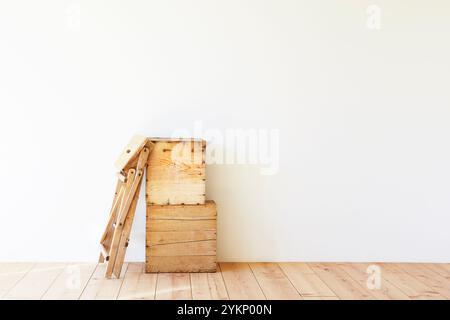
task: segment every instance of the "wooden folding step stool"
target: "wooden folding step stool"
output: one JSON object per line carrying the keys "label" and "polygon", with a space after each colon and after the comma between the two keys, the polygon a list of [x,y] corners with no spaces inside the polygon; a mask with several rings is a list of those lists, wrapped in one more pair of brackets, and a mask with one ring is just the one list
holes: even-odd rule
{"label": "wooden folding step stool", "polygon": [[147,164],[149,155],[153,149],[153,144],[148,138],[136,135],[132,139],[122,153],[116,162],[115,165],[118,170],[117,174],[118,178],[115,194],[107,225],[100,242],[101,244],[101,251],[99,259],[99,263],[107,262],[106,274],[106,278],[111,278],[113,274],[115,277],[119,278],[124,260],[139,195],[141,185]]}

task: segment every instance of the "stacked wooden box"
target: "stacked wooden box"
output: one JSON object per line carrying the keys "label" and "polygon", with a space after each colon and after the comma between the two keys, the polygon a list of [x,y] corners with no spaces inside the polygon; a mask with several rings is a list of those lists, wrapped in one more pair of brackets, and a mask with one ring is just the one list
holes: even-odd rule
{"label": "stacked wooden box", "polygon": [[216,272],[216,207],[214,201],[205,201],[205,153],[206,143],[202,140],[151,138],[154,148],[149,158],[149,165],[147,169],[146,198],[147,205],[146,244],[146,272]]}

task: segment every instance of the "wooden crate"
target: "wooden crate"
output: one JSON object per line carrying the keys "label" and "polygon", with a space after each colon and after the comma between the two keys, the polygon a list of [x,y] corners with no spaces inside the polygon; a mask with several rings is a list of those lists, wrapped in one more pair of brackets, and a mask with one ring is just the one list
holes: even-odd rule
{"label": "wooden crate", "polygon": [[146,198],[148,205],[169,205],[192,204],[205,204],[205,150],[206,144],[205,140],[181,139],[149,138],[154,144],[153,150],[149,158],[149,165],[147,169]]}
{"label": "wooden crate", "polygon": [[215,203],[212,201],[206,201],[205,205],[155,205],[147,206],[146,241],[146,272],[216,272],[216,238],[217,234],[216,229],[216,221],[217,216]]}

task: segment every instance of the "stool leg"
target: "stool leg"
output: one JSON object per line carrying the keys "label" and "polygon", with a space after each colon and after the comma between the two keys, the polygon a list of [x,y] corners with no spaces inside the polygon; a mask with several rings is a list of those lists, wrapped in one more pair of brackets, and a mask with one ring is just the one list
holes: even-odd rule
{"label": "stool leg", "polygon": [[142,182],[142,178],[140,184],[136,192],[129,212],[125,221],[121,238],[119,243],[117,257],[113,269],[113,274],[119,279],[125,257],[126,251],[128,244],[135,213],[140,190],[140,186]]}
{"label": "stool leg", "polygon": [[124,189],[123,196],[123,200],[117,213],[117,219],[115,219],[115,227],[113,228],[113,232],[111,240],[111,244],[109,248],[109,259],[106,271],[106,277],[111,279],[112,272],[116,257],[118,245],[122,232],[123,228],[123,222],[120,220],[125,218],[128,212],[124,212],[125,208],[128,211],[124,202],[126,202],[126,199],[130,197],[132,192],[132,188],[134,184],[135,177],[135,173],[136,173],[135,169],[130,169],[128,172],[127,181]]}

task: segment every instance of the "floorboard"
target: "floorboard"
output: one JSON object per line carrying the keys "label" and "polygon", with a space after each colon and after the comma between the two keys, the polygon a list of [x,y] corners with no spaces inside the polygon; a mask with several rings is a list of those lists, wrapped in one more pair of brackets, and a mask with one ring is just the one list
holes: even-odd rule
{"label": "floorboard", "polygon": [[128,265],[127,263],[124,264],[121,271],[121,276],[119,279],[115,278],[111,279],[106,279],[105,276],[106,268],[106,264],[105,263],[101,264],[98,264],[95,270],[83,291],[80,297],[81,300],[116,300],[120,291]]}
{"label": "floorboard", "polygon": [[427,268],[426,265],[414,264],[394,264],[396,266],[415,278],[433,290],[447,299],[450,299],[450,277],[445,277],[435,272],[431,269]]}
{"label": "floorboard", "polygon": [[144,263],[124,263],[120,279],[105,279],[106,264],[88,263],[0,263],[0,299],[67,300],[83,299],[88,300],[153,300],[177,300],[181,299],[208,300],[302,299],[307,300],[369,300],[373,299],[392,300],[450,300],[450,264],[414,263],[305,263],[301,262],[259,263],[218,263],[217,273],[145,273]]}
{"label": "floorboard", "polygon": [[311,263],[310,266],[316,273],[339,298],[343,300],[371,300],[376,299],[364,287],[357,282],[348,274],[337,264],[333,263]]}
{"label": "floorboard", "polygon": [[66,266],[42,297],[43,300],[77,300],[79,298],[96,268],[97,264],[89,263],[77,263],[75,264],[71,263]]}
{"label": "floorboard", "polygon": [[247,263],[220,263],[220,266],[227,291],[230,299],[233,300],[251,300],[266,299],[266,298],[259,285],[252,271]]}
{"label": "floorboard", "polygon": [[130,263],[125,274],[120,290],[118,297],[119,300],[151,300],[155,299],[156,288],[157,278],[157,274],[153,273],[144,273],[144,263]]}
{"label": "floorboard", "polygon": [[35,264],[31,270],[25,274],[23,278],[19,280],[3,298],[10,300],[37,300],[41,299],[57,278],[63,271],[66,264],[62,263],[42,263],[38,264]]}
{"label": "floorboard", "polygon": [[298,300],[302,298],[290,281],[283,272],[277,263],[249,263],[250,266],[256,279],[258,282],[266,298],[270,300]]}
{"label": "floorboard", "polygon": [[389,282],[397,287],[412,299],[415,300],[425,300],[432,299],[441,300],[445,298],[436,291],[423,283],[400,268],[399,269],[398,265],[386,263],[379,264],[381,265],[383,277]]}
{"label": "floorboard", "polygon": [[157,278],[156,297],[157,300],[192,300],[192,295],[190,277],[189,273],[159,273]]}
{"label": "floorboard", "polygon": [[335,294],[320,278],[306,263],[279,263],[280,267],[303,298],[338,298]]}
{"label": "floorboard", "polygon": [[[397,287],[384,279],[381,269],[377,264],[372,264],[354,263],[350,264],[344,263],[340,263],[339,266],[354,280],[362,287],[369,291],[370,294],[375,298],[379,300],[410,300],[409,296],[404,293]],[[379,279],[374,278],[379,276]]]}
{"label": "floorboard", "polygon": [[191,273],[190,276],[192,291],[192,298],[195,300],[225,300],[229,299],[228,295],[223,278],[222,274],[219,267],[216,273]]}
{"label": "floorboard", "polygon": [[0,263],[0,299],[4,297],[34,266],[34,263]]}
{"label": "floorboard", "polygon": [[450,278],[450,264],[446,264],[441,263],[437,264],[417,264],[419,265],[426,268],[430,269],[444,277],[449,278]]}

